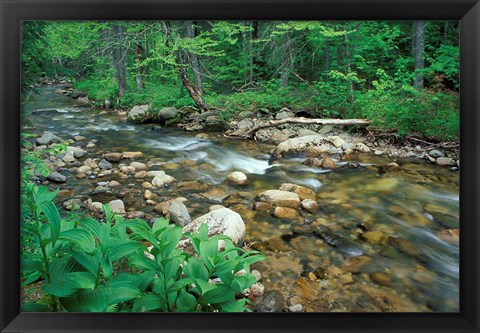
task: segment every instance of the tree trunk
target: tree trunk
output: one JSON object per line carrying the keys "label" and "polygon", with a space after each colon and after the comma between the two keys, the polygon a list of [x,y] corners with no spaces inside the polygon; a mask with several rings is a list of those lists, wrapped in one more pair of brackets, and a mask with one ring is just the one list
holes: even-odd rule
{"label": "tree trunk", "polygon": [[284,35],[283,48],[282,58],[281,73],[281,86],[285,87],[288,86],[289,76],[293,69],[293,63],[291,47],[291,40],[290,35],[287,31]]}
{"label": "tree trunk", "polygon": [[177,58],[177,62],[179,69],[180,76],[183,85],[186,89],[198,108],[201,114],[209,110],[209,106],[202,100],[202,95],[198,89],[194,86],[188,77],[185,64],[184,63],[182,53],[186,53],[186,51],[179,51]]}
{"label": "tree trunk", "polygon": [[144,88],[143,80],[144,68],[141,64],[144,59],[144,52],[143,48],[139,45],[138,44],[135,50],[135,61],[136,67],[135,65],[136,78],[135,76],[136,81],[136,85],[138,90],[143,90]]}
{"label": "tree trunk", "polygon": [[415,88],[420,89],[424,88],[424,76],[422,72],[425,66],[424,52],[425,48],[425,37],[424,33],[425,22],[421,20],[416,20],[418,21],[413,21],[413,29],[412,27],[413,35],[413,48],[412,52],[414,57],[414,63],[415,77],[414,84]]}
{"label": "tree trunk", "polygon": [[[203,82],[200,63],[200,59],[198,55],[192,52],[188,52],[188,58],[189,58],[194,75],[195,83],[197,89],[201,96],[203,94],[204,90]],[[195,21],[187,21],[186,28],[186,37],[194,39],[197,33],[195,26]]]}
{"label": "tree trunk", "polygon": [[253,82],[255,79],[255,66],[257,65],[257,61],[254,50],[254,41],[258,39],[259,25],[259,21],[252,21],[251,24],[252,29],[250,35],[250,42],[249,49],[250,61],[249,82]]}
{"label": "tree trunk", "polygon": [[114,24],[112,28],[112,35],[114,44],[112,52],[113,58],[114,66],[116,70],[119,89],[119,97],[123,97],[123,96],[127,90],[126,72],[126,52],[124,44],[124,31],[123,27],[118,24]]}

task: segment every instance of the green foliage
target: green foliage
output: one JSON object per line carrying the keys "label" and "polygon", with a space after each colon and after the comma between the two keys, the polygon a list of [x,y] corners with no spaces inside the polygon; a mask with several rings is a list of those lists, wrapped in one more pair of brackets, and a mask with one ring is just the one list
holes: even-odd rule
{"label": "green foliage", "polygon": [[[236,299],[239,293],[257,281],[250,271],[250,265],[266,258],[255,251],[246,251],[235,246],[227,236],[208,237],[207,225],[202,225],[198,234],[183,234],[181,227],[170,225],[165,218],[157,219],[151,227],[142,219],[126,220],[112,213],[108,205],[104,205],[105,219],[103,223],[91,218],[76,218],[72,220],[62,218],[53,202],[56,192],[30,184],[25,191],[23,206],[29,210],[22,220],[22,232],[35,236],[35,242],[30,244],[23,243],[21,268],[23,285],[27,285],[39,279],[46,280],[42,289],[50,298],[50,304],[23,304],[24,311],[57,311],[62,310],[71,312],[146,311],[177,312],[213,311],[236,312],[249,311],[247,299]],[[194,252],[183,251],[177,248],[180,240],[188,236]],[[152,249],[146,248],[145,242],[151,243]],[[218,250],[221,241],[223,249]],[[245,274],[238,274],[243,269]]]}

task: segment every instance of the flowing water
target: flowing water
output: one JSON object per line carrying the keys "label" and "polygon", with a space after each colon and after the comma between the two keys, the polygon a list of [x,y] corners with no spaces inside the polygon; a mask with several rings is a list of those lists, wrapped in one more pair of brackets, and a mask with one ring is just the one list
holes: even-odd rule
{"label": "flowing water", "polygon": [[[154,161],[151,170],[163,170],[178,180],[177,184],[165,189],[154,190],[156,194],[167,199],[184,196],[192,218],[205,214],[213,204],[221,204],[241,213],[247,228],[247,243],[265,253],[270,261],[258,266],[267,290],[277,289],[293,304],[302,302],[306,311],[430,311],[459,312],[459,242],[444,240],[438,235],[442,230],[459,228],[459,174],[418,161],[402,164],[400,170],[383,172],[378,167],[391,162],[385,157],[362,155],[350,157],[349,162],[360,162],[360,167],[348,167],[347,161],[338,161],[339,168],[333,171],[309,167],[301,163],[305,158],[300,157],[270,161],[268,151],[274,146],[253,142],[228,139],[216,134],[209,134],[206,139],[196,138],[194,133],[129,123],[115,113],[99,114],[102,110],[92,108],[55,92],[58,86],[47,86],[24,106],[24,124],[33,124],[32,132],[40,134],[46,129],[66,140],[77,134],[97,141],[97,147],[87,150],[87,157],[98,158],[103,152],[120,151],[141,151],[145,156],[138,161]],[[277,189],[283,183],[293,183],[308,187],[316,192],[320,209],[314,215],[304,212],[296,219],[279,219],[266,212],[252,210],[256,195],[264,190]],[[74,170],[58,170],[68,176],[67,183],[53,186],[74,190],[77,196],[105,202],[121,197],[127,209],[141,211],[157,216],[143,198],[142,180],[131,178],[119,182],[123,185],[110,193],[91,194],[98,182],[105,179],[76,179]],[[251,182],[243,188],[224,184],[225,176],[234,171],[243,171]],[[379,238],[368,241],[367,231],[376,231]],[[58,110],[34,114],[31,110],[53,108]],[[318,271],[328,271],[325,279],[318,279]]]}

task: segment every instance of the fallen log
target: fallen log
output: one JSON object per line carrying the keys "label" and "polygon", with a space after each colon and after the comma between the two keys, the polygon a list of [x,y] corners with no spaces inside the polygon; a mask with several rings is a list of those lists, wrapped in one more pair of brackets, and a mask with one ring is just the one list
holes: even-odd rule
{"label": "fallen log", "polygon": [[365,119],[315,119],[300,117],[296,118],[287,118],[279,120],[271,120],[257,125],[245,132],[243,136],[250,137],[259,130],[264,128],[273,127],[279,126],[279,125],[295,123],[298,124],[305,124],[328,125],[369,125],[371,122]]}
{"label": "fallen log", "polygon": [[51,108],[47,108],[49,109],[37,109],[33,111],[32,110],[32,114],[36,114],[46,112],[59,112],[59,110],[57,109]]}

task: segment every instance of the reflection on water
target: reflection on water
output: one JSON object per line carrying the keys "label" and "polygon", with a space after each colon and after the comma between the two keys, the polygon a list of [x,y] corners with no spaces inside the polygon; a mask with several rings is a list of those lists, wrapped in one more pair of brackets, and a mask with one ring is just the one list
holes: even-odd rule
{"label": "reflection on water", "polygon": [[[246,222],[248,242],[266,244],[265,250],[270,262],[263,267],[267,289],[293,285],[305,267],[340,267],[347,271],[350,255],[361,253],[372,260],[354,271],[352,282],[338,285],[319,280],[321,294],[345,305],[347,311],[366,311],[370,309],[364,295],[377,290],[396,295],[398,299],[410,305],[396,309],[408,311],[459,311],[459,245],[438,237],[442,230],[459,228],[459,178],[457,173],[425,164],[403,164],[400,170],[380,174],[376,166],[390,162],[387,158],[375,156],[358,156],[359,168],[339,168],[334,171],[311,167],[301,164],[305,158],[299,157],[269,161],[269,145],[214,136],[204,139],[195,138],[195,134],[171,129],[152,130],[152,125],[134,125],[111,113],[99,115],[100,110],[90,108],[71,99],[54,93],[55,87],[46,87],[41,95],[35,96],[25,107],[26,120],[34,124],[36,134],[48,129],[63,138],[79,135],[98,140],[97,147],[89,152],[98,154],[109,151],[143,151],[144,161],[157,160],[156,170],[164,170],[179,181],[179,185],[162,190],[161,196],[169,197],[184,196],[188,198],[193,217],[206,213],[210,204],[223,200],[224,205],[239,212]],[[263,190],[276,189],[285,182],[302,185],[314,189],[321,208],[314,215],[302,211],[298,219],[288,220],[274,218],[269,212],[254,211],[252,207],[257,194]],[[152,208],[144,203],[140,182],[129,179],[121,183],[129,187],[130,194],[123,199],[128,207],[151,212]],[[240,189],[224,184],[223,179],[233,171],[244,171],[250,180],[249,185]],[[98,180],[78,180],[71,175],[66,185],[80,193],[89,194]],[[196,180],[211,186],[204,194],[190,186],[182,187],[181,182]],[[330,241],[306,230],[312,227],[332,233],[336,238]],[[59,111],[31,115],[31,111],[40,108],[54,108]],[[338,160],[337,166],[345,166],[347,162]]]}

